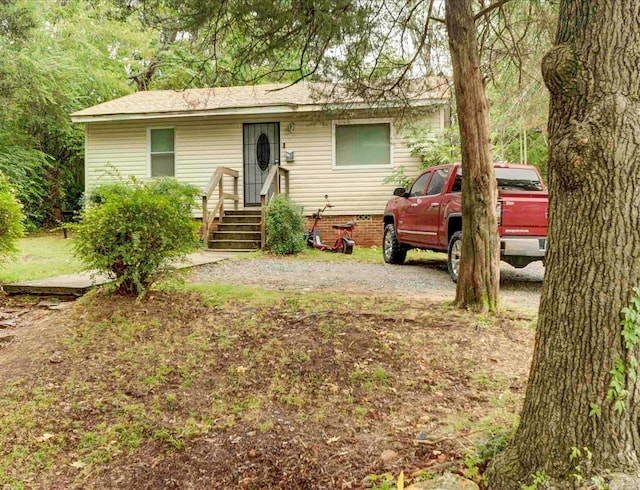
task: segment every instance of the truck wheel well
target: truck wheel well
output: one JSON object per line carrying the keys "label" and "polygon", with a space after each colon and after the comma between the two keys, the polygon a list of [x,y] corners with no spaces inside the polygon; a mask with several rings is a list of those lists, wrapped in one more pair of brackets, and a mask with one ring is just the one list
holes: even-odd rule
{"label": "truck wheel well", "polygon": [[394,219],[393,215],[385,215],[383,219],[383,228],[388,224],[394,224]]}
{"label": "truck wheel well", "polygon": [[449,219],[447,229],[447,244],[451,239],[451,238],[455,232],[462,230],[462,216],[454,216]]}

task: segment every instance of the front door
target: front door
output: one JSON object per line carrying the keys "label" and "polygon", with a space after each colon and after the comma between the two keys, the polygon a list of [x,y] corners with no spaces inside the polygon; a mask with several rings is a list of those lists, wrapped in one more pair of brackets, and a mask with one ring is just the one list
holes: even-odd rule
{"label": "front door", "polygon": [[261,190],[271,166],[280,164],[280,126],[278,122],[270,123],[251,123],[243,124],[244,186],[244,206],[259,206]]}

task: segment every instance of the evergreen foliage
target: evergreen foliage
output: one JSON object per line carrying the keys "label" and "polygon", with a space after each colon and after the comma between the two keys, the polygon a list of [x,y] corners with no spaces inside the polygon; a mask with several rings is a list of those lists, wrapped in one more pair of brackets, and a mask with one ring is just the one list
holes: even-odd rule
{"label": "evergreen foliage", "polygon": [[174,178],[159,178],[146,183],[133,179],[125,183],[106,184],[96,189],[83,212],[81,221],[76,227],[75,241],[76,253],[88,266],[99,271],[114,274],[117,292],[128,295],[142,295],[170,265],[171,261],[184,256],[195,249],[198,242],[197,237],[198,225],[190,213],[199,191],[191,186],[179,183]]}
{"label": "evergreen foliage", "polygon": [[[436,133],[424,124],[412,124],[405,127],[402,132],[413,155],[419,157],[421,162],[421,169],[451,163],[457,163],[461,161],[460,146],[460,138],[457,126],[452,126]],[[546,136],[542,131],[535,129],[524,132],[518,131],[517,127],[509,131],[503,131],[493,135],[493,149],[495,161],[502,161],[512,163],[525,163],[524,159],[525,145],[524,138],[526,133],[526,163],[537,167],[546,182],[547,176],[548,145]],[[402,167],[394,170],[384,183],[394,183],[406,187],[413,181],[413,176],[406,175]]]}
{"label": "evergreen foliage", "polygon": [[22,236],[24,231],[23,224],[23,216],[20,203],[17,198],[6,177],[0,173],[0,260],[15,253],[16,252],[15,245],[16,240]]}
{"label": "evergreen foliage", "polygon": [[289,197],[282,195],[278,195],[271,200],[267,208],[266,229],[266,243],[268,248],[275,253],[280,255],[300,253],[305,247],[303,210],[302,207],[292,202]]}
{"label": "evergreen foliage", "polygon": [[422,169],[444,164],[460,162],[461,157],[460,148],[460,139],[458,127],[456,126],[446,128],[442,131],[434,132],[427,123],[409,125],[404,129],[403,134],[413,155],[420,158]]}

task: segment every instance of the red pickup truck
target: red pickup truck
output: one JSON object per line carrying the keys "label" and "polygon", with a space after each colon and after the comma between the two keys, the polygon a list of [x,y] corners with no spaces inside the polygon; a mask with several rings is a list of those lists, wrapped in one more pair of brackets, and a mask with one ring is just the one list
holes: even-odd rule
{"label": "red pickup truck", "polygon": [[[461,168],[459,164],[431,167],[416,179],[408,191],[398,187],[394,192],[395,197],[387,203],[384,216],[383,255],[386,263],[403,264],[408,250],[414,248],[431,250],[448,253],[448,269],[453,282],[457,281],[461,248],[462,226],[461,201]],[[498,187],[498,199],[497,206],[501,259],[515,267],[522,268],[530,263],[544,258],[547,244],[548,208],[548,195],[539,173],[535,167],[525,165],[494,163]]]}

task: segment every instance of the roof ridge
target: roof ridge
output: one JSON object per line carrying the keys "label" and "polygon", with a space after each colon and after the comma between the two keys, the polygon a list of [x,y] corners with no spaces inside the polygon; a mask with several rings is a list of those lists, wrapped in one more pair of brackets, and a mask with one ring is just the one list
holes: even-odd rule
{"label": "roof ridge", "polygon": [[[230,111],[236,109],[248,109],[261,107],[322,106],[328,104],[358,104],[373,108],[375,104],[368,102],[362,97],[349,94],[341,85],[324,82],[303,82],[294,84],[280,83],[219,87],[204,87],[179,90],[165,89],[136,92],[80,110],[71,114],[74,119],[95,117],[106,121],[110,116],[126,116],[143,118],[145,114],[176,114],[185,115],[207,111]],[[449,98],[442,86],[437,86],[433,89],[416,95],[411,101],[441,100]]]}

